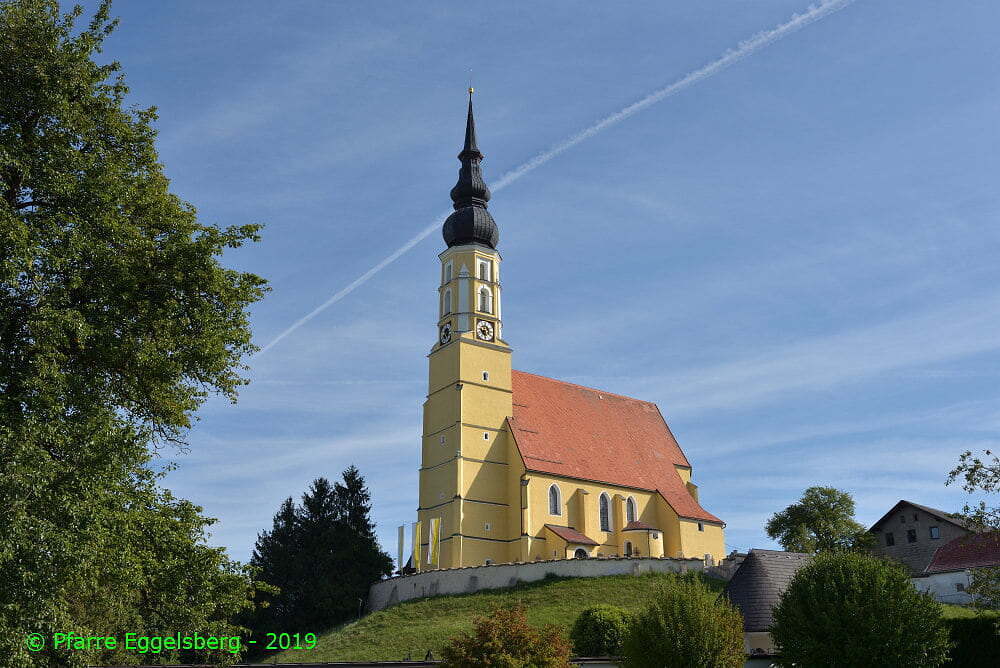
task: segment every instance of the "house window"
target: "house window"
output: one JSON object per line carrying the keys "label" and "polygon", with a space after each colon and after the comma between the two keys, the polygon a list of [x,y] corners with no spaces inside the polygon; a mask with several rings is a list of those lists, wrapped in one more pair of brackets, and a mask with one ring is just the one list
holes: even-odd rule
{"label": "house window", "polygon": [[956,591],[960,592],[964,592],[966,589],[965,585],[966,584],[958,582],[960,583],[955,583],[955,585]]}
{"label": "house window", "polygon": [[919,517],[917,513],[914,513],[913,516],[913,520],[914,522],[919,521]]}
{"label": "house window", "polygon": [[606,493],[602,493],[600,497],[599,504],[600,529],[607,532],[611,531],[610,508],[610,501]]}
{"label": "house window", "polygon": [[885,544],[888,546],[893,546],[895,543],[894,538],[894,534],[890,532],[885,534]]}
{"label": "house window", "polygon": [[561,515],[561,504],[560,491],[557,485],[554,484],[549,487],[549,515]]}
{"label": "house window", "polygon": [[443,314],[447,314],[451,313],[451,294],[450,290],[446,290],[444,294],[443,307]]}
{"label": "house window", "polygon": [[492,280],[491,273],[491,263],[486,261],[481,261],[479,264],[479,279],[488,281]]}
{"label": "house window", "polygon": [[929,527],[929,535],[930,539],[940,539],[940,534],[939,527],[935,526],[931,526],[933,527]]}
{"label": "house window", "polygon": [[917,533],[915,529],[908,529],[907,532],[907,543],[913,543],[917,541]]}
{"label": "house window", "polygon": [[902,515],[899,516],[900,522],[901,524],[905,524],[905,515],[900,514]]}
{"label": "house window", "polygon": [[636,503],[634,497],[629,497],[626,502],[626,522],[633,522],[637,520]]}
{"label": "house window", "polygon": [[633,547],[631,541],[626,541],[624,545],[624,553],[626,557],[631,557],[633,553]]}
{"label": "house window", "polygon": [[486,532],[490,532],[491,530],[491,523],[489,522],[485,522],[484,525],[484,529]]}
{"label": "house window", "polygon": [[700,532],[704,532],[704,523],[700,522],[698,522],[698,529]]}
{"label": "house window", "polygon": [[486,313],[492,313],[492,294],[488,287],[483,287],[480,291],[480,298],[479,311]]}

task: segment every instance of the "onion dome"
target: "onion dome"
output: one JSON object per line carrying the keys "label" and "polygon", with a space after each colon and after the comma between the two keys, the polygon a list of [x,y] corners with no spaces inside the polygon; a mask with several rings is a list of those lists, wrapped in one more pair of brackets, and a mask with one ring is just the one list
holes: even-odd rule
{"label": "onion dome", "polygon": [[450,193],[455,210],[445,221],[442,232],[445,241],[449,247],[457,245],[478,244],[495,248],[499,240],[498,227],[486,207],[491,195],[482,175],[480,163],[484,156],[478,149],[477,144],[472,103],[473,88],[470,88],[467,122],[464,147],[458,158],[461,163],[458,181]]}

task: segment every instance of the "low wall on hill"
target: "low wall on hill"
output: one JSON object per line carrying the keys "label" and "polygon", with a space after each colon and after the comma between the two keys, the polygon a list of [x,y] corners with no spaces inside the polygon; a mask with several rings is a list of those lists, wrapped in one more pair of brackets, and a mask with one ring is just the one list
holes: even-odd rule
{"label": "low wall on hill", "polygon": [[605,558],[557,560],[488,565],[430,571],[383,580],[371,586],[366,607],[367,612],[374,612],[407,600],[447,594],[471,593],[482,590],[515,586],[520,583],[539,581],[551,574],[561,577],[592,577],[614,575],[637,575],[654,572],[658,573],[695,571],[704,571],[706,565],[703,560],[695,558],[660,558],[648,557],[618,558]]}

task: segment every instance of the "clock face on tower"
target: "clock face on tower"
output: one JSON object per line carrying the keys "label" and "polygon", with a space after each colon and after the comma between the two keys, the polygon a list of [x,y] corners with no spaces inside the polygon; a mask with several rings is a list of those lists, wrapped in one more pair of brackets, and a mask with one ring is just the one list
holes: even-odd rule
{"label": "clock face on tower", "polygon": [[446,344],[451,340],[452,332],[450,323],[445,323],[447,324],[442,325],[440,329],[439,339],[441,344]]}
{"label": "clock face on tower", "polygon": [[486,341],[493,341],[494,337],[494,327],[492,323],[484,320],[479,320],[476,329],[476,334],[479,339]]}

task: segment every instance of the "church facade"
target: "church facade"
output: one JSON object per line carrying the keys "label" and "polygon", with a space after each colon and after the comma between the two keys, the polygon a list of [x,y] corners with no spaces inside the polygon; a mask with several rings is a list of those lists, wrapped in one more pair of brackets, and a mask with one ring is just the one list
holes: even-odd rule
{"label": "church facade", "polygon": [[512,353],[503,329],[498,228],[487,207],[490,195],[482,174],[470,92],[466,132],[458,181],[451,193],[455,211],[444,222],[443,234],[447,247],[440,255],[438,338],[429,355],[429,387],[424,409],[418,509],[413,562],[418,570],[537,560],[606,556],[707,557],[720,561],[725,553],[723,522],[701,506],[690,464],[655,404],[512,369]]}

